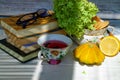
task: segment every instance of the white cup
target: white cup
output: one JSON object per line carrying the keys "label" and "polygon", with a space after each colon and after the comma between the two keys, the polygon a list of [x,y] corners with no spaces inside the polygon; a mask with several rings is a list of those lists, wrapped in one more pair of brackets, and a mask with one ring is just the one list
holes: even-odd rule
{"label": "white cup", "polygon": [[[69,49],[72,44],[72,40],[68,37],[64,35],[60,34],[45,34],[41,35],[38,39],[38,44],[40,45],[41,49],[38,54],[38,58],[41,59],[46,60],[48,63],[53,64],[59,64],[64,56],[66,55]],[[65,43],[67,46],[63,48],[53,48],[55,47],[51,48],[50,48],[44,45],[47,41],[51,41],[52,40],[57,40]],[[48,45],[51,44],[53,43],[49,43]],[[57,44],[56,46],[58,46]]]}

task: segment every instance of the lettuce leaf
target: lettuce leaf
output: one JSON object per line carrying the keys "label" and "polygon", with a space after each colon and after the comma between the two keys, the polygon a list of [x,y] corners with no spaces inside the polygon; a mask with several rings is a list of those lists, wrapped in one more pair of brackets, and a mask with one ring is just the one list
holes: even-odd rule
{"label": "lettuce leaf", "polygon": [[73,35],[77,37],[78,38],[80,38],[84,33],[84,29],[88,29],[92,30],[93,28],[94,21],[93,23],[92,18],[92,17],[96,16],[97,12],[99,11],[97,6],[93,3],[88,1],[89,0],[55,0],[53,1],[54,5],[54,9],[53,9],[55,13],[55,18],[56,16],[59,26],[59,27],[63,28],[68,34],[69,35]]}

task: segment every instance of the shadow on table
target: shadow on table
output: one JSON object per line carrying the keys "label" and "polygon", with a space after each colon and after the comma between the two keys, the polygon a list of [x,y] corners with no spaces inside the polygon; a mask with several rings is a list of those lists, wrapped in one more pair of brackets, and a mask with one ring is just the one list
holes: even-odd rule
{"label": "shadow on table", "polygon": [[73,75],[74,71],[74,61],[73,57],[74,59],[73,55],[72,50],[73,52],[72,48],[68,53],[63,59],[61,63],[57,65],[53,65],[49,64],[45,61],[39,62],[33,78],[33,80],[73,80],[74,73]]}

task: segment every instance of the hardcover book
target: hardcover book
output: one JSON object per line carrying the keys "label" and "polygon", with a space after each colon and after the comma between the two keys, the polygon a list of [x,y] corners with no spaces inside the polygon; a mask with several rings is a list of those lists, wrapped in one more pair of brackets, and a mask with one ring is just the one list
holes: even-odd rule
{"label": "hardcover book", "polygon": [[22,26],[16,24],[17,20],[21,17],[19,16],[11,16],[13,17],[3,18],[1,20],[1,26],[12,33],[13,34],[17,37],[20,38],[33,35],[36,34],[38,34],[50,31],[55,29],[59,27],[58,26],[56,19],[53,18],[53,16],[51,16],[43,18],[38,18],[35,23],[32,24],[27,26],[26,26],[25,30]]}
{"label": "hardcover book", "polygon": [[27,54],[22,51],[14,46],[7,42],[6,39],[2,39],[4,40],[0,40],[0,49],[1,49],[10,55],[14,58],[23,63],[24,63],[33,59],[37,57],[38,53],[38,50],[39,52],[40,48],[37,49],[28,53]]}

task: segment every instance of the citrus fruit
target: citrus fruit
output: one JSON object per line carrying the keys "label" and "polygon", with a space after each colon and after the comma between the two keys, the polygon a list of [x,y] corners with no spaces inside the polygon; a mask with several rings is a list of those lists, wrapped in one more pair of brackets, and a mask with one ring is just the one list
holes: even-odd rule
{"label": "citrus fruit", "polygon": [[107,36],[103,38],[100,42],[99,46],[101,51],[107,56],[115,56],[119,51],[120,47],[120,43],[118,39],[116,37],[112,36]]}

